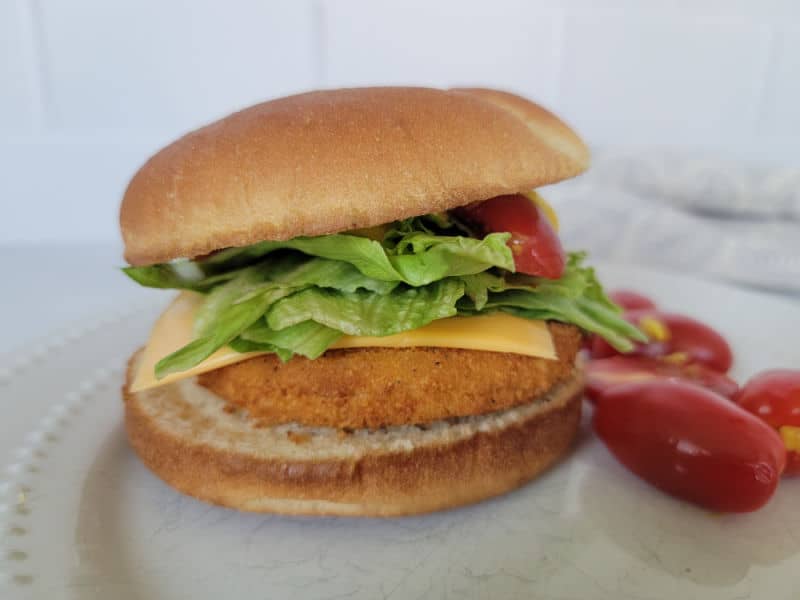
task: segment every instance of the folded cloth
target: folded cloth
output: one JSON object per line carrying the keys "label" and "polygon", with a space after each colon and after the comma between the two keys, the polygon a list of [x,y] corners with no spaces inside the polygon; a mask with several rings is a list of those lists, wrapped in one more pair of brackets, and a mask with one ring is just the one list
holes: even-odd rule
{"label": "folded cloth", "polygon": [[597,151],[594,156],[594,164],[586,179],[600,185],[616,187],[662,201],[692,213],[707,215],[720,219],[776,220],[795,222],[800,226],[800,167],[771,166],[737,162],[699,155],[688,155],[665,152]]}
{"label": "folded cloth", "polygon": [[[660,267],[800,295],[800,220],[795,221],[789,216],[797,207],[787,203],[772,202],[753,197],[754,208],[739,202],[723,203],[724,193],[716,191],[694,201],[688,190],[698,193],[702,187],[694,179],[681,189],[676,181],[669,187],[657,188],[655,183],[617,181],[613,186],[605,173],[597,177],[586,177],[547,188],[544,193],[558,211],[562,225],[561,236],[566,247],[589,249],[592,257]],[[681,190],[680,194],[666,198],[664,190]],[[654,187],[647,193],[647,185]]]}

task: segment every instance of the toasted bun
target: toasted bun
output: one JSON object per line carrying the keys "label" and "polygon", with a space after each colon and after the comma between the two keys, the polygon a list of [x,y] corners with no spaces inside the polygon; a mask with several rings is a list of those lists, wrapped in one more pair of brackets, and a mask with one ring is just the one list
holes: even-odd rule
{"label": "toasted bun", "polygon": [[498,195],[523,191],[574,176],[588,168],[588,151],[578,136],[554,115],[534,103],[509,93],[483,89],[441,90],[422,88],[364,88],[312,92],[265,102],[229,116],[185,136],[157,153],[135,174],[125,193],[119,215],[127,260],[134,266],[202,255],[221,248],[368,227],[411,216],[440,211]]}
{"label": "toasted bun", "polygon": [[[126,428],[130,442],[147,467],[175,489],[205,501],[245,511],[311,515],[392,516],[418,514],[471,503],[509,491],[531,480],[565,453],[576,434],[580,418],[582,382],[577,370],[574,376],[530,403],[503,411],[451,421],[439,421],[423,428],[406,426],[341,434],[338,430],[290,425],[256,428],[246,417],[225,410],[224,402],[191,379],[134,394],[124,388]],[[135,362],[135,356],[129,368],[129,378]]]}

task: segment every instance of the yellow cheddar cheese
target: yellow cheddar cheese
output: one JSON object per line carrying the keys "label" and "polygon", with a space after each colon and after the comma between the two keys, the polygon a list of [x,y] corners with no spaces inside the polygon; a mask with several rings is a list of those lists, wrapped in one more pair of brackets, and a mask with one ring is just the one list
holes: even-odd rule
{"label": "yellow cheddar cheese", "polygon": [[[521,318],[502,313],[467,317],[454,317],[435,321],[418,329],[382,337],[343,336],[331,347],[336,349],[371,347],[442,347],[513,353],[556,360],[556,352],[546,322]],[[264,353],[261,352],[239,353],[228,347],[221,348],[201,363],[188,370],[170,374],[160,379],[155,379],[154,368],[159,360],[192,341],[194,318],[203,296],[193,292],[182,292],[158,319],[145,347],[131,386],[131,391],[136,392],[220,368]]]}

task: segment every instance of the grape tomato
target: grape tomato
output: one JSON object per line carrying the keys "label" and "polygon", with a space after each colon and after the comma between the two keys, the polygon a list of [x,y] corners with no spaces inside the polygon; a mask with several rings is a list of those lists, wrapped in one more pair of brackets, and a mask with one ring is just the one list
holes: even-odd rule
{"label": "grape tomato", "polygon": [[[638,343],[631,354],[635,355],[656,357],[674,354],[683,355],[689,363],[699,363],[717,371],[724,373],[730,369],[733,361],[733,356],[730,346],[721,334],[706,324],[686,316],[653,309],[636,309],[626,311],[624,316],[630,322],[638,326],[651,340],[647,343]],[[599,336],[594,336],[590,352],[592,358],[605,358],[620,354]]]}
{"label": "grape tomato", "polygon": [[800,475],[800,370],[776,369],[760,373],[751,378],[742,388],[735,398],[737,403],[746,410],[759,417],[769,425],[778,431],[787,449],[788,459],[786,475]]}
{"label": "grape tomato", "polygon": [[779,435],[765,423],[718,394],[689,383],[672,380],[654,380],[615,386],[606,392],[594,412],[593,425],[597,434],[609,449],[623,464],[640,477],[667,493],[715,511],[728,512],[748,512],[762,507],[773,494],[786,464],[786,451]]}
{"label": "grape tomato", "polygon": [[774,428],[786,425],[800,426],[800,370],[776,369],[760,373],[748,380],[736,397],[736,401],[745,409],[759,416]]}
{"label": "grape tomato", "polygon": [[734,397],[739,390],[738,384],[728,376],[708,368],[701,364],[684,364],[643,356],[616,356],[608,358],[593,360],[586,365],[586,394],[589,399],[596,402],[610,389],[626,383],[670,379],[684,380],[708,389],[730,399]]}

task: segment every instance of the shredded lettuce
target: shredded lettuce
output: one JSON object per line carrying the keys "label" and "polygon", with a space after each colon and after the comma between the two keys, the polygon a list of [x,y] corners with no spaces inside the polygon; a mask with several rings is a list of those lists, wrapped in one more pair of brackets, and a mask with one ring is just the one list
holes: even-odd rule
{"label": "shredded lettuce", "polygon": [[327,289],[307,288],[275,304],[265,316],[265,320],[270,328],[277,330],[310,320],[327,326],[349,335],[384,336],[421,327],[434,320],[457,315],[456,303],[464,292],[464,285],[456,278],[448,278],[425,286],[415,288],[406,286],[395,289],[392,293],[384,295],[361,291],[350,293]]}
{"label": "shredded lettuce", "polygon": [[643,340],[641,333],[621,317],[620,309],[606,297],[591,268],[583,266],[584,254],[571,254],[564,274],[558,281],[515,274],[512,254],[506,244],[509,234],[497,233],[475,239],[467,226],[446,214],[420,217],[398,222],[387,228],[381,241],[347,234],[339,234],[258,244],[224,250],[203,259],[124,269],[127,276],[148,287],[188,289],[207,294],[195,320],[195,341],[162,359],[156,366],[157,378],[193,367],[226,344],[241,352],[258,351],[274,352],[284,361],[295,355],[317,358],[342,335],[384,336],[418,328],[440,318],[504,311],[524,318],[563,321],[600,335],[621,351],[632,349],[632,340]]}
{"label": "shredded lettuce", "polygon": [[630,340],[646,341],[642,333],[621,317],[621,310],[605,294],[595,275],[594,269],[582,266],[585,253],[571,253],[563,276],[557,280],[517,275],[504,278],[488,273],[484,273],[464,278],[466,285],[466,298],[459,303],[460,314],[474,314],[487,311],[500,310],[525,318],[560,321],[576,325],[586,331],[598,334],[621,351],[629,351],[633,347]]}
{"label": "shredded lettuce", "polygon": [[383,242],[346,234],[337,234],[314,237],[302,237],[280,242],[266,241],[242,248],[226,249],[194,263],[198,268],[189,273],[180,271],[180,262],[122,269],[127,275],[142,285],[149,287],[187,289],[204,292],[229,278],[230,270],[253,264],[279,251],[292,250],[311,256],[349,264],[367,278],[385,282],[404,283],[417,288],[447,277],[478,273],[494,267],[513,271],[514,265],[512,254],[506,243],[511,234],[494,232],[481,239],[452,235],[438,235],[422,230],[404,232],[394,229],[387,233],[387,241]]}
{"label": "shredded lettuce", "polygon": [[301,355],[311,359],[317,358],[332,344],[343,335],[342,332],[311,320],[305,320],[278,330],[273,329],[262,320],[242,332],[240,339],[246,345],[247,351],[266,351],[284,353],[280,358],[286,360],[294,354]]}

